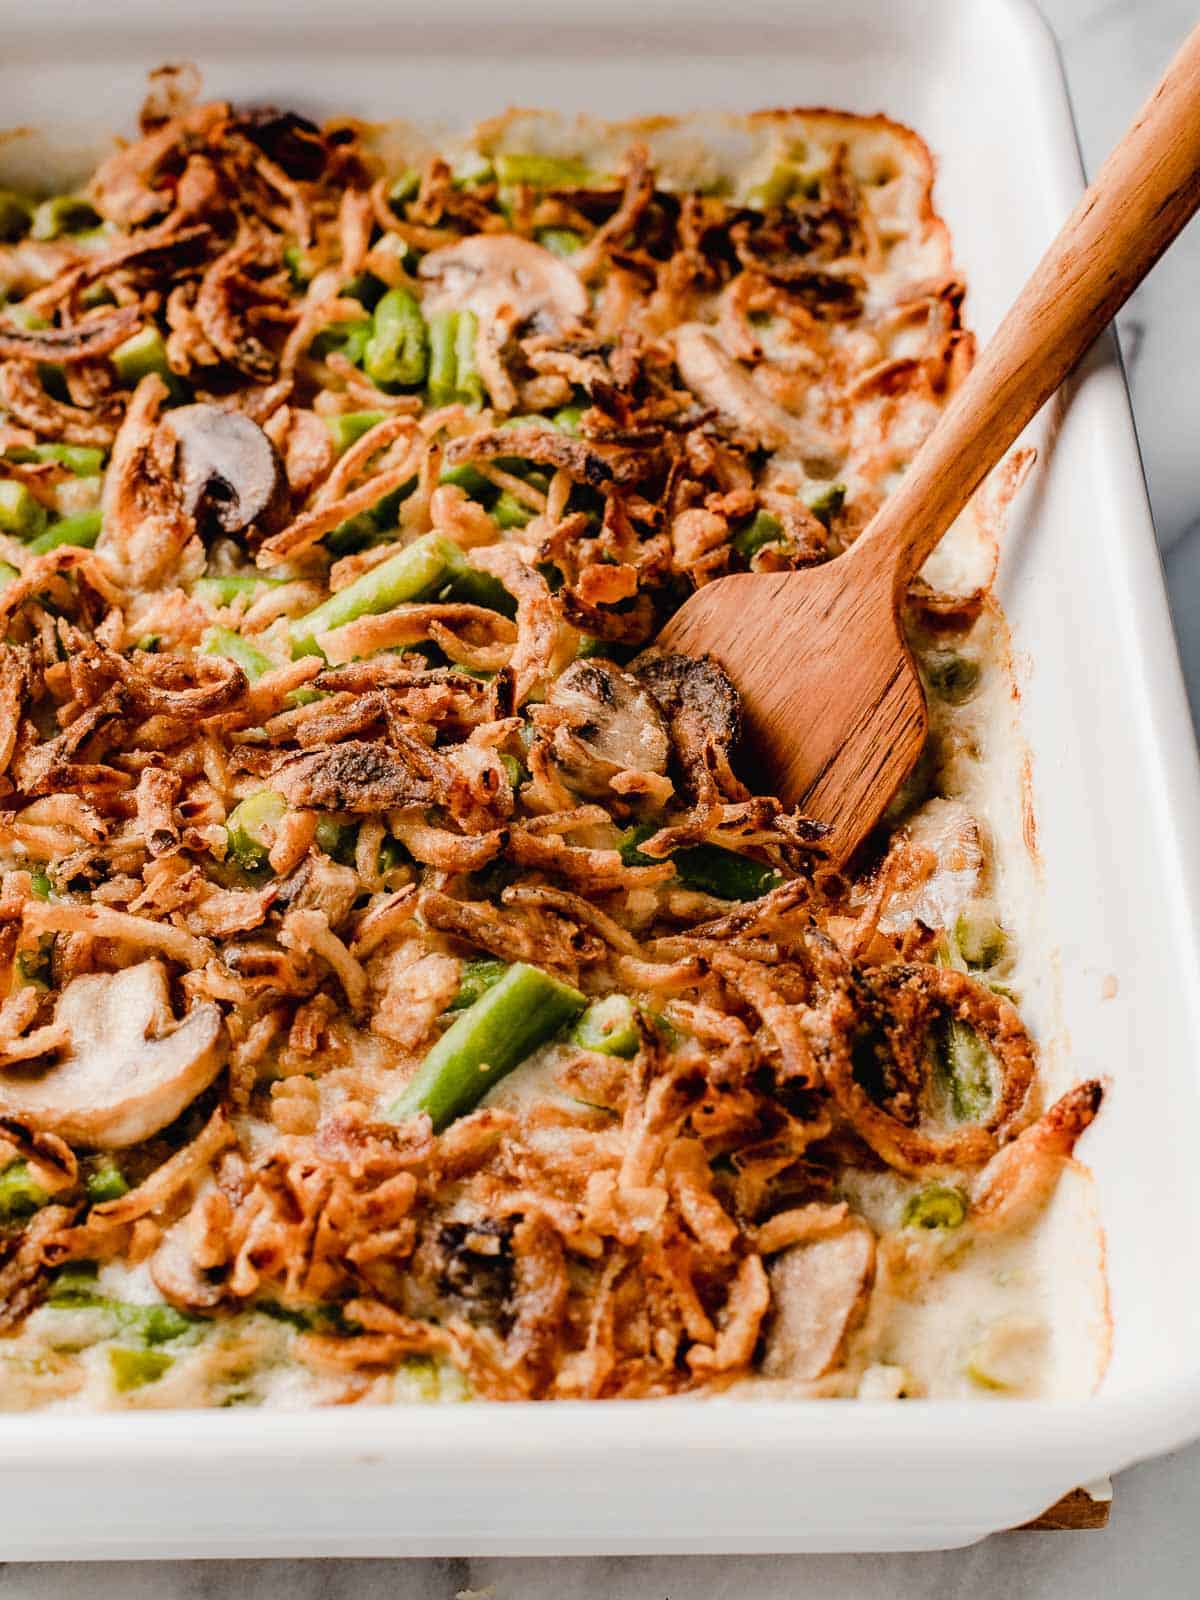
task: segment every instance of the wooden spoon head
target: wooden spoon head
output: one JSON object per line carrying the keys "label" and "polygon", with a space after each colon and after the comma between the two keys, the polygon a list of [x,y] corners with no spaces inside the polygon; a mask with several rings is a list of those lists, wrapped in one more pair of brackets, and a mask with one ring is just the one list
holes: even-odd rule
{"label": "wooden spoon head", "polygon": [[715,657],[741,694],[747,741],[776,794],[832,829],[823,845],[834,863],[843,862],[873,827],[921,753],[929,727],[922,685],[897,615],[894,577],[884,570],[851,571],[852,555],[821,566],[791,573],[733,575],[704,586],[667,622],[656,643],[666,651]]}

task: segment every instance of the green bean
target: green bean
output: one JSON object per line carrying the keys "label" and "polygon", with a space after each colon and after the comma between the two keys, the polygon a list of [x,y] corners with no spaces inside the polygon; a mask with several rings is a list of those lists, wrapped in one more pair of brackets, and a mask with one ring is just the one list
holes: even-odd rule
{"label": "green bean", "polygon": [[517,758],[507,753],[501,753],[500,760],[504,768],[511,787],[515,790],[529,779],[529,774],[527,770]]}
{"label": "green bean", "polygon": [[99,507],[60,519],[53,523],[31,542],[29,548],[34,554],[41,554],[65,545],[92,549],[96,544],[102,528],[102,514]]}
{"label": "green bean", "polygon": [[458,315],[458,322],[455,337],[455,355],[456,369],[455,388],[456,396],[462,403],[473,406],[482,405],[484,398],[484,386],[476,361],[476,345],[478,330],[478,319],[476,313],[470,310],[463,310]]}
{"label": "green bean", "polygon": [[387,195],[389,205],[405,204],[419,193],[421,179],[419,171],[411,168],[402,172],[390,185]]}
{"label": "green bean", "polygon": [[748,562],[765,546],[786,542],[782,523],[771,513],[759,510],[754,517],[735,532],[732,542],[736,551]]}
{"label": "green bean", "polygon": [[53,462],[66,466],[77,478],[87,478],[99,475],[103,468],[104,451],[96,447],[51,443],[41,443],[30,446],[11,446],[5,452],[7,459],[18,462]]}
{"label": "green bean", "polygon": [[227,817],[226,828],[229,851],[238,865],[248,872],[260,871],[266,865],[275,829],[289,809],[283,796],[273,790],[261,790],[241,801]]}
{"label": "green bean", "polygon": [[537,242],[556,256],[565,259],[574,254],[582,246],[582,236],[574,230],[565,228],[544,228],[539,230],[536,235]]}
{"label": "green bean", "polygon": [[[744,901],[756,899],[777,885],[781,878],[777,870],[751,858],[707,843],[680,849],[668,855],[681,885],[722,899]],[[656,831],[654,824],[642,824],[620,835],[617,846],[625,865],[657,865],[660,859],[647,856],[637,847]]]}
{"label": "green bean", "polygon": [[955,1117],[962,1122],[978,1122],[985,1116],[994,1098],[992,1055],[973,1027],[951,1018],[939,1043],[935,1062],[936,1074],[948,1096]]}
{"label": "green bean", "polygon": [[20,238],[28,230],[34,211],[34,203],[22,195],[12,190],[0,190],[0,241],[7,242]]}
{"label": "green bean", "polygon": [[973,908],[961,912],[955,922],[953,936],[959,952],[969,967],[983,969],[992,967],[1004,956],[1007,944],[1007,936],[1002,926],[988,913]]}
{"label": "green bean", "polygon": [[289,630],[294,658],[321,653],[316,642],[316,635],[342,626],[360,617],[385,612],[405,602],[423,599],[436,592],[449,579],[455,560],[466,566],[458,549],[441,535],[430,532],[332,595],[310,613],[292,622]]}
{"label": "green bean", "polygon": [[571,1037],[580,1047],[593,1052],[630,1059],[637,1054],[641,1041],[637,1021],[637,1009],[626,995],[614,993],[592,1003],[576,1025]]}
{"label": "green bean", "polygon": [[363,365],[368,376],[379,386],[415,386],[424,380],[428,364],[428,334],[418,303],[411,293],[401,287],[384,293],[375,308],[372,334],[364,350]]}
{"label": "green bean", "polygon": [[490,182],[496,176],[492,161],[480,151],[468,151],[455,166],[452,173],[452,181],[456,187],[469,188]]}
{"label": "green bean", "polygon": [[580,426],[585,407],[576,405],[567,405],[554,412],[551,420],[556,428],[573,436],[578,436],[580,432]]}
{"label": "green bean", "polygon": [[175,377],[169,364],[165,342],[158,328],[151,322],[112,350],[111,357],[119,382],[126,387],[134,387],[146,374],[155,373],[174,383]]}
{"label": "green bean", "polygon": [[120,1169],[113,1160],[107,1159],[95,1167],[88,1175],[85,1181],[85,1189],[88,1200],[93,1205],[112,1201],[120,1198],[129,1191],[129,1185]]}
{"label": "green bean", "polygon": [[434,408],[452,404],[456,395],[458,312],[446,310],[435,313],[428,321],[428,354],[427,385],[429,402]]}
{"label": "green bean", "polygon": [[904,1226],[929,1230],[958,1228],[967,1217],[967,1201],[957,1189],[933,1183],[909,1198],[903,1210],[902,1219]]}
{"label": "green bean", "polygon": [[0,593],[20,575],[17,569],[7,562],[0,561]]}
{"label": "green bean", "polygon": [[535,512],[509,491],[504,489],[491,506],[491,514],[501,529],[517,529],[525,527],[534,517]]}
{"label": "green bean", "polygon": [[494,1084],[581,1014],[586,1002],[578,991],[534,967],[518,962],[467,1010],[430,1049],[412,1081],[386,1114],[398,1121],[426,1112],[437,1132],[472,1108]]}
{"label": "green bean", "polygon": [[192,588],[193,595],[214,606],[223,607],[228,606],[241,596],[252,596],[267,588],[280,586],[286,580],[274,579],[254,573],[207,575],[195,581]]}
{"label": "green bean", "polygon": [[160,1351],[131,1349],[123,1346],[114,1346],[107,1350],[114,1387],[117,1391],[122,1393],[146,1386],[161,1379],[174,1364],[174,1358]]}
{"label": "green bean", "polygon": [[52,883],[47,874],[41,871],[36,871],[31,874],[30,884],[32,893],[38,898],[44,900],[49,900],[52,890]]}
{"label": "green bean", "polygon": [[232,629],[214,626],[206,630],[202,638],[199,652],[220,656],[235,662],[242,669],[250,683],[255,683],[268,672],[275,669],[275,663],[263,652]]}
{"label": "green bean", "polygon": [[841,483],[834,483],[826,487],[808,501],[808,508],[818,520],[828,529],[833,519],[842,509],[846,496],[846,486]]}
{"label": "green bean", "polygon": [[45,527],[47,519],[46,509],[24,484],[15,480],[0,480],[0,530],[22,539],[29,540],[40,534]]}
{"label": "green bean", "polygon": [[485,958],[464,962],[461,970],[459,990],[446,1009],[452,1012],[466,1010],[475,1004],[487,991],[495,986],[510,970],[510,963],[494,958]]}
{"label": "green bean", "polygon": [[430,532],[336,593],[310,613],[294,621],[289,628],[294,658],[321,653],[315,639],[319,633],[338,628],[363,616],[386,612],[401,604],[446,592],[461,600],[512,613],[516,603],[495,577],[471,567],[457,546],[440,534]]}
{"label": "green bean", "polygon": [[359,411],[342,413],[325,419],[334,441],[335,447],[341,454],[372,428],[384,419],[384,413],[377,411]]}
{"label": "green bean", "polygon": [[52,240],[66,234],[80,234],[96,227],[102,222],[98,214],[86,199],[77,195],[58,195],[41,202],[33,213],[30,232],[32,238],[39,241]]}
{"label": "green bean", "polygon": [[293,243],[283,247],[282,258],[294,285],[299,288],[303,288],[311,281],[312,273],[306,254],[297,243]]}
{"label": "green bean", "polygon": [[784,160],[776,163],[764,179],[749,190],[747,196],[748,203],[759,209],[772,209],[799,195],[812,199],[818,198],[820,193],[819,178],[792,160]]}
{"label": "green bean", "polygon": [[965,703],[976,691],[980,676],[979,663],[953,650],[938,650],[924,656],[922,662],[929,682],[935,693],[945,702],[956,705]]}
{"label": "green bean", "polygon": [[523,152],[501,152],[494,159],[495,170],[500,183],[507,186],[522,184],[541,189],[586,187],[593,179],[592,171],[578,158]]}
{"label": "green bean", "polygon": [[460,487],[471,499],[484,500],[495,494],[495,486],[475,467],[468,462],[442,468],[439,474],[439,484]]}
{"label": "green bean", "polygon": [[9,1223],[28,1217],[49,1202],[51,1196],[32,1176],[25,1160],[16,1160],[0,1172],[0,1222]]}

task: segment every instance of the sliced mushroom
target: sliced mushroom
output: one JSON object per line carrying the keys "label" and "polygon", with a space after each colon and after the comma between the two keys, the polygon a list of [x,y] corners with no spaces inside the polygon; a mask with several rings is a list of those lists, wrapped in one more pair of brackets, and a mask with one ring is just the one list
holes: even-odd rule
{"label": "sliced mushroom", "polygon": [[694,793],[705,784],[704,774],[715,767],[719,776],[731,776],[731,759],[741,734],[741,705],[737,689],[716,660],[678,655],[656,655],[640,658],[633,668],[637,680],[651,692],[667,721],[670,736],[689,789]]}
{"label": "sliced mushroom", "polygon": [[281,526],[287,514],[287,483],[282,461],[273,443],[258,425],[247,416],[212,404],[199,403],[169,411],[163,419],[178,441],[177,467],[184,510],[195,519],[201,534],[236,534],[255,524],[266,534]]}
{"label": "sliced mushroom", "polygon": [[29,1118],[43,1131],[53,1132],[69,1142],[100,1148],[120,1148],[145,1140],[173,1121],[215,1078],[223,1065],[227,1040],[220,1008],[210,1001],[195,1006],[180,1023],[173,1017],[165,968],[160,961],[148,960],[114,974],[85,975],[71,980],[59,998],[54,1019],[67,1030],[70,1041],[59,1061],[41,1069],[13,1068],[0,1074],[0,1110]]}
{"label": "sliced mushroom", "polygon": [[838,1364],[843,1355],[847,1337],[864,1317],[875,1270],[875,1238],[864,1224],[855,1224],[839,1233],[788,1249],[776,1258],[769,1270],[774,1308],[762,1364],[764,1376],[805,1381],[819,1378]]}
{"label": "sliced mushroom", "polygon": [[919,919],[931,928],[950,928],[981,890],[984,867],[984,851],[978,822],[960,801],[937,797],[927,803],[909,820],[903,836],[908,847],[909,863],[900,885],[892,894],[879,925],[884,932],[900,932]]}
{"label": "sliced mushroom", "polygon": [[569,712],[571,721],[555,728],[551,748],[567,782],[580,794],[600,799],[609,793],[609,781],[623,770],[664,774],[670,751],[665,721],[653,696],[630,674],[603,660],[577,661],[555,681],[547,696],[549,704]]}
{"label": "sliced mushroom", "polygon": [[453,244],[434,249],[423,257],[418,270],[427,285],[423,308],[427,314],[445,310],[472,310],[482,316],[493,316],[501,306],[507,307],[518,323],[533,323],[540,331],[551,332],[586,314],[589,304],[588,291],[570,266],[545,248],[514,234],[473,234]]}

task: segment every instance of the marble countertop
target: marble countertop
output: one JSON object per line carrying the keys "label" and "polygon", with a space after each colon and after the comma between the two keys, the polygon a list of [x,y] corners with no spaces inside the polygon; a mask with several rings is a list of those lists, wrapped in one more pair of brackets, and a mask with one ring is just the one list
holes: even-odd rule
{"label": "marble countertop", "polygon": [[[1180,1600],[1196,1594],[1200,1452],[1198,1447],[1129,1471],[1116,1481],[1113,1517],[1106,1533],[1004,1534],[971,1549],[922,1555],[740,1558],[610,1558],[531,1561],[512,1560],[221,1562],[0,1566],[0,1600],[198,1600],[227,1595],[259,1600],[450,1600],[464,1590],[490,1590],[495,1600],[568,1600],[599,1595],[608,1600],[741,1600],[780,1600],[801,1592],[807,1600],[925,1600],[1091,1599],[1097,1595],[1145,1594],[1155,1600]],[[1200,277],[1200,224],[1195,222],[1132,300],[1118,325],[1194,715],[1200,723],[1200,473],[1195,438],[1200,366],[1200,317],[1195,308]],[[1041,0],[1060,39],[1089,170],[1093,170],[1126,125],[1178,42],[1196,21],[1195,0]]]}

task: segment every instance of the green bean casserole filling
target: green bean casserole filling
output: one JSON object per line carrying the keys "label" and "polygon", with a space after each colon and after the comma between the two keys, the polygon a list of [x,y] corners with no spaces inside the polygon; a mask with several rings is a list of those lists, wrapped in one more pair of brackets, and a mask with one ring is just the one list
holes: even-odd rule
{"label": "green bean casserole filling", "polygon": [[[1015,973],[1018,936],[996,901],[991,839],[964,775],[980,758],[973,709],[1000,668],[992,595],[913,584],[907,622],[931,702],[927,754],[869,843],[840,871],[822,857],[822,827],[753,787],[736,687],[716,663],[656,651],[659,625],[698,586],[727,573],[825,562],[854,542],[972,359],[926,151],[914,134],[884,120],[813,111],[746,119],[758,142],[732,176],[699,144],[660,164],[639,132],[548,140],[535,116],[501,118],[456,143],[395,145],[368,124],[203,102],[180,71],[160,75],[140,129],[71,194],[0,194],[0,1407],[268,1404],[665,1396],[696,1390],[894,1398],[946,1390],[894,1333],[900,1307],[1035,1225],[1102,1093],[1087,1081],[1046,1107]],[[949,1393],[1029,1393],[1037,1328],[998,1313],[954,1347]]]}

